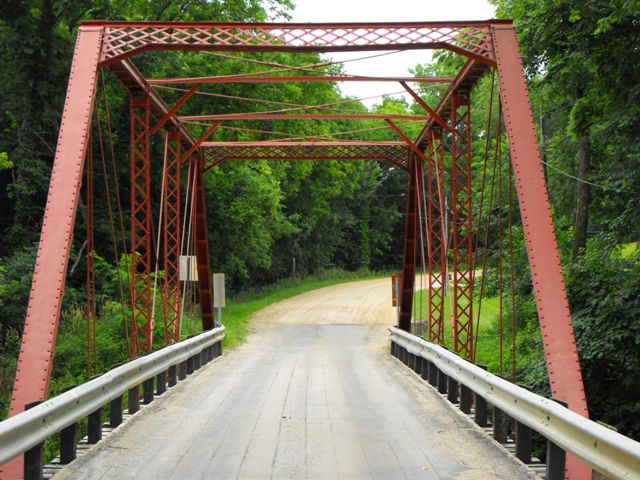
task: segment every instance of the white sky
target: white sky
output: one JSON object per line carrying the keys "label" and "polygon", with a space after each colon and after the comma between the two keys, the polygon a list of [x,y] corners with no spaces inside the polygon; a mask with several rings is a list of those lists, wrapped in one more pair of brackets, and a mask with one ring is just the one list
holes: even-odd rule
{"label": "white sky", "polygon": [[[485,0],[294,0],[296,7],[292,15],[292,22],[352,22],[417,21],[475,20],[485,20],[495,17],[495,8]],[[412,50],[363,61],[351,62],[344,65],[346,73],[358,75],[381,76],[409,76],[408,69],[419,63],[426,63],[431,59],[430,50]],[[400,91],[402,86],[391,82],[344,82],[339,85],[345,94],[361,98]],[[324,56],[337,60],[342,60],[367,56],[377,52],[352,52],[350,53],[333,53]],[[368,105],[381,102],[380,98],[363,101]]]}

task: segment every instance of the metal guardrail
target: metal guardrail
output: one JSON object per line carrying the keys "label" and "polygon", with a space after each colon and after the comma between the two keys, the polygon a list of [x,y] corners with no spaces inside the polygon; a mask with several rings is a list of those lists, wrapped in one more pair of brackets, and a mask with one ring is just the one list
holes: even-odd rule
{"label": "metal guardrail", "polygon": [[566,408],[553,400],[542,397],[488,372],[440,346],[434,344],[394,327],[389,327],[391,341],[406,352],[429,362],[445,375],[474,392],[478,396],[515,420],[544,436],[549,441],[580,459],[600,473],[608,477],[618,479],[640,479],[640,443],[633,440],[584,417]]}
{"label": "metal guardrail", "polygon": [[[151,401],[153,397],[153,378],[158,377],[158,393],[166,390],[166,372],[171,370],[169,385],[175,384],[178,375],[182,378],[192,371],[220,354],[219,342],[224,338],[224,327],[220,326],[197,336],[167,347],[119,366],[102,375],[31,408],[0,423],[0,464],[4,464],[19,455],[41,444],[50,437],[100,410],[100,419],[102,407],[115,399],[120,399],[126,391],[132,391],[136,393],[135,405],[139,403],[138,388],[141,384],[145,384],[145,398],[148,398],[147,387],[151,379]],[[184,371],[179,375],[176,368],[179,364]]]}

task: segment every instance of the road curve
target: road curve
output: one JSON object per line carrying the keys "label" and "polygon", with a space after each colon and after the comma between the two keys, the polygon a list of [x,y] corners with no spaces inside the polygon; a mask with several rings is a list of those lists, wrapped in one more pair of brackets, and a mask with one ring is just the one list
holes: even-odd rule
{"label": "road curve", "polygon": [[253,316],[251,335],[246,343],[203,368],[159,398],[81,458],[59,471],[55,479],[385,479],[516,479],[537,478],[454,409],[433,390],[387,352],[386,326],[394,322],[395,312],[390,305],[390,279],[355,282],[316,290],[272,305]]}

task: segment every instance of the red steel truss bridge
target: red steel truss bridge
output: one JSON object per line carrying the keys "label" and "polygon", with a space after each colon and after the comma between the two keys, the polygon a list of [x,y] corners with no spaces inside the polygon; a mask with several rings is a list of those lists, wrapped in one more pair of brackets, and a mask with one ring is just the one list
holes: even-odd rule
{"label": "red steel truss bridge", "polygon": [[[385,162],[407,174],[407,200],[402,269],[397,289],[398,321],[392,332],[393,353],[444,392],[467,411],[475,409],[476,421],[481,419],[484,398],[474,365],[483,275],[477,275],[486,259],[492,204],[509,200],[509,218],[520,216],[553,398],[569,406],[567,412],[587,422],[588,412],[576,344],[517,36],[510,20],[483,21],[327,24],[253,23],[85,22],[79,30],[71,68],[13,392],[9,422],[32,414],[45,423],[56,420],[39,413],[47,404],[58,413],[56,398],[23,413],[25,406],[47,398],[79,198],[84,190],[87,201],[87,312],[89,329],[95,329],[95,291],[93,167],[96,145],[107,151],[107,141],[95,133],[111,128],[104,87],[105,75],[116,79],[130,97],[130,231],[121,237],[130,256],[128,296],[132,312],[127,328],[132,363],[151,373],[135,379],[143,384],[147,401],[149,378],[158,377],[158,394],[181,378],[221,353],[214,315],[204,176],[228,162],[251,160],[365,160]],[[262,52],[353,52],[400,51],[445,49],[465,59],[462,68],[452,77],[397,77],[336,74],[315,67],[269,66],[270,70],[204,77],[147,78],[134,61],[145,52],[170,51],[206,52],[231,58]],[[280,109],[189,115],[181,114],[195,95],[213,95],[216,87],[230,83],[373,82],[398,84],[423,109],[420,114],[393,114],[351,110],[341,105],[285,105]],[[366,120],[373,128],[313,136],[287,135],[271,130],[254,130],[263,141],[220,141],[215,134],[229,128],[251,132],[241,125],[302,119],[311,121]],[[202,336],[181,342],[183,323],[180,263],[186,233],[196,259]],[[488,109],[499,119],[485,134],[484,171],[473,166],[472,101],[476,85],[490,77],[492,88]],[[591,467],[605,468],[592,456],[549,432],[549,439],[567,451],[566,478],[587,478]],[[156,230],[151,200],[152,172],[161,167],[153,159],[153,145],[164,144],[160,222]],[[165,349],[152,353],[156,289],[162,289]],[[504,408],[522,428],[534,422],[496,398],[493,417]],[[33,441],[15,452],[25,453],[25,476],[33,479]],[[379,141],[357,140],[359,131],[384,130],[392,140]],[[18,478],[23,473],[21,460],[6,465],[2,478]],[[439,102],[430,106],[421,93],[424,86],[440,88]],[[474,177],[483,174],[481,196],[486,206],[474,204]],[[422,125],[418,138],[410,138],[403,127],[408,121]],[[130,413],[136,410],[137,387],[127,386]],[[152,273],[159,260],[165,272],[158,286]],[[426,292],[425,313],[416,303],[417,290]],[[544,406],[548,421],[563,406]],[[178,101],[165,101],[163,92],[180,93]],[[91,363],[91,339],[89,334],[88,373],[97,374]],[[493,200],[496,175],[499,179],[500,200]],[[556,471],[548,478],[564,478],[564,463]],[[116,373],[85,383],[114,381]],[[516,433],[522,455],[525,430]],[[502,135],[508,140],[508,149],[501,150]],[[67,430],[74,419],[56,425]],[[497,381],[491,388],[511,390]],[[500,229],[500,240],[512,233]],[[116,387],[103,382],[103,392]],[[458,358],[462,367],[452,368]]]}

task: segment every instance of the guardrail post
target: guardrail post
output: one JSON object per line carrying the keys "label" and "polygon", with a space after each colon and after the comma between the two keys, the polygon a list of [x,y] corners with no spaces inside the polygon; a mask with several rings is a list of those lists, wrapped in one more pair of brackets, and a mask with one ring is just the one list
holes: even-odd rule
{"label": "guardrail post", "polygon": [[[41,480],[43,477],[43,471],[44,461],[43,456],[44,446],[44,442],[41,442],[24,453],[24,480]],[[36,402],[31,402],[25,405],[24,409],[28,410],[44,402],[42,401],[34,401]]]}
{"label": "guardrail post", "polygon": [[143,382],[143,400],[145,404],[150,404],[154,399],[154,378],[152,377]]}
{"label": "guardrail post", "polygon": [[98,443],[102,438],[102,418],[103,408],[101,407],[89,414],[88,419],[88,443],[93,444]]}
{"label": "guardrail post", "polygon": [[178,366],[178,379],[183,381],[186,377],[188,368],[187,369],[188,360],[181,362]]}
{"label": "guardrail post", "polygon": [[[546,480],[565,480],[566,462],[566,452],[561,448],[551,441],[547,440],[546,476]],[[569,406],[566,402],[552,398],[553,401],[565,407],[565,408]]]}
{"label": "guardrail post", "polygon": [[[61,430],[59,435],[60,439],[60,464],[67,464],[76,459],[77,454],[76,441],[77,423],[74,423]],[[73,385],[64,389],[62,393],[66,392],[76,387],[78,385]]]}
{"label": "guardrail post", "polygon": [[390,344],[390,352],[392,356],[396,357],[397,355],[397,346],[395,342],[391,341]]}
{"label": "guardrail post", "polygon": [[461,383],[460,386],[460,409],[463,413],[468,414],[471,412],[471,408],[473,399],[473,393],[471,389],[465,385]]}
{"label": "guardrail post", "polygon": [[437,386],[438,392],[442,394],[446,394],[447,392],[447,388],[448,378],[446,374],[440,369],[438,369],[437,376]]}
{"label": "guardrail post", "polygon": [[448,377],[447,394],[447,399],[453,404],[457,403],[458,399],[458,382],[452,377]]}
{"label": "guardrail post", "polygon": [[193,360],[194,366],[194,370],[196,370],[200,369],[201,365],[201,353],[198,353],[194,355]]}
{"label": "guardrail post", "polygon": [[431,362],[430,361],[430,366],[428,374],[428,380],[430,385],[434,387],[437,387],[438,381],[438,369],[435,363]]}
{"label": "guardrail post", "polygon": [[171,387],[175,386],[177,383],[177,365],[172,365],[168,370],[168,386]]}
{"label": "guardrail post", "polygon": [[186,361],[186,372],[188,376],[194,372],[194,357],[189,357]]}
{"label": "guardrail post", "polygon": [[531,447],[532,449],[531,440],[531,429],[527,426],[516,420],[515,433],[516,457],[526,464],[531,463]]}
{"label": "guardrail post", "polygon": [[128,390],[128,413],[131,415],[135,413],[139,410],[140,406],[139,391],[139,385],[136,385]]}
{"label": "guardrail post", "polygon": [[421,378],[426,381],[427,381],[429,377],[429,373],[432,367],[432,363],[428,360],[424,358],[422,359],[422,363]]}
{"label": "guardrail post", "polygon": [[[477,425],[481,427],[485,427],[488,425],[487,410],[487,403],[486,399],[477,393],[474,393],[474,418]],[[477,364],[478,367],[486,371],[487,369],[486,365]]]}
{"label": "guardrail post", "polygon": [[123,420],[123,409],[122,394],[110,401],[109,408],[109,424],[111,428],[115,428],[121,424]]}
{"label": "guardrail post", "polygon": [[77,453],[76,433],[77,431],[77,423],[73,423],[60,431],[60,464],[67,464],[76,459]]}
{"label": "guardrail post", "polygon": [[502,444],[506,443],[507,439],[507,433],[506,428],[505,415],[503,411],[493,405],[493,437],[497,442]]}
{"label": "guardrail post", "polygon": [[221,340],[216,344],[217,346],[217,356],[221,356],[223,353],[223,349],[222,340]]}
{"label": "guardrail post", "polygon": [[156,377],[156,394],[158,395],[162,395],[166,390],[166,386],[167,382],[166,377],[167,372],[165,371],[161,371],[163,372],[158,373]]}

